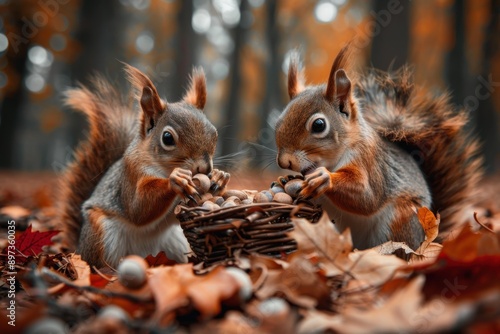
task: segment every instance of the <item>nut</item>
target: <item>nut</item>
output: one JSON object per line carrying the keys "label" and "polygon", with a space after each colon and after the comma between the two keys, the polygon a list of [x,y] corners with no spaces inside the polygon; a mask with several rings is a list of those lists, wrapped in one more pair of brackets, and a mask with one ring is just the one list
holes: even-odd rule
{"label": "nut", "polygon": [[223,208],[225,208],[237,206],[237,205],[234,201],[230,200],[227,200],[223,202],[220,207]]}
{"label": "nut", "polygon": [[130,255],[125,258],[118,266],[118,278],[120,283],[124,286],[131,289],[138,289],[143,286],[147,279],[146,271],[148,267],[147,263],[142,257],[135,255]]}
{"label": "nut", "polygon": [[208,192],[210,188],[211,182],[207,175],[203,174],[197,174],[192,177],[193,182],[200,193],[203,194]]}
{"label": "nut", "polygon": [[255,195],[254,200],[257,203],[263,203],[272,201],[273,196],[272,195],[269,191],[265,190],[260,192]]}
{"label": "nut", "polygon": [[236,203],[237,204],[241,204],[241,202],[240,198],[239,198],[236,196],[231,196],[227,198],[226,197],[226,201],[232,201]]}
{"label": "nut", "polygon": [[287,204],[291,204],[293,203],[293,199],[292,198],[289,194],[282,192],[280,193],[276,193],[273,198],[274,203],[275,202]]}
{"label": "nut", "polygon": [[209,201],[211,201],[220,206],[224,201],[224,198],[221,196],[215,196]]}
{"label": "nut", "polygon": [[220,206],[215,203],[214,203],[210,201],[207,201],[202,204],[202,208],[209,209],[207,210],[213,211],[220,208]]}
{"label": "nut", "polygon": [[230,197],[236,196],[239,200],[243,200],[248,198],[248,196],[245,192],[238,190],[230,189],[232,190],[226,190],[223,195],[226,199]]}
{"label": "nut", "polygon": [[283,193],[285,192],[284,188],[278,185],[275,185],[270,188],[270,190],[275,194],[279,193]]}
{"label": "nut", "polygon": [[286,193],[291,196],[296,198],[302,189],[304,181],[303,181],[299,179],[294,179],[292,180],[291,180],[286,183],[284,188]]}

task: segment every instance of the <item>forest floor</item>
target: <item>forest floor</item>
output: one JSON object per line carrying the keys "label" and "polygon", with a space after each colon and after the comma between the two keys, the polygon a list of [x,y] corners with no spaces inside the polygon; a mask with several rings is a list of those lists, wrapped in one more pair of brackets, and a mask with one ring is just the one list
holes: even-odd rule
{"label": "forest floor", "polygon": [[[92,268],[76,254],[50,253],[47,248],[55,234],[55,194],[58,176],[52,173],[0,172],[0,321],[1,333],[149,333],[191,332],[196,333],[288,333],[445,332],[500,333],[500,175],[486,179],[469,218],[471,225],[456,231],[442,244],[434,243],[439,222],[431,211],[420,210],[418,214],[427,238],[420,248],[412,251],[399,243],[389,243],[364,251],[353,250],[349,233],[338,234],[326,215],[313,224],[302,218],[292,218],[295,229],[287,234],[297,241],[296,251],[290,253],[282,252],[279,257],[234,252],[231,260],[204,267],[200,263],[177,264],[162,253],[152,254],[145,259],[128,259],[141,270],[133,278],[125,277],[113,268]],[[265,190],[278,174],[241,172],[234,175],[229,185],[231,189]],[[395,251],[407,253],[408,262],[390,254]],[[9,241],[15,239],[14,257],[9,257]]]}

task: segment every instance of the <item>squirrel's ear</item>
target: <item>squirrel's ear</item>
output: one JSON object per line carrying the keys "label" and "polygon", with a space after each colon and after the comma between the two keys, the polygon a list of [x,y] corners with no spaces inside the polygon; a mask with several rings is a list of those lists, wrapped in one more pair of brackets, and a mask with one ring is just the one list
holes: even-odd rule
{"label": "squirrel's ear", "polygon": [[340,69],[335,72],[335,99],[341,100],[345,100],[350,97],[351,91],[351,81],[348,77],[346,73],[343,69]]}
{"label": "squirrel's ear", "polygon": [[205,74],[203,70],[200,66],[199,68],[194,68],[191,76],[189,89],[187,91],[183,99],[186,102],[192,105],[201,110],[205,107],[207,95],[206,82]]}
{"label": "squirrel's ear", "polygon": [[[346,74],[344,69],[350,67],[350,64],[352,49],[351,43],[349,43],[342,48],[337,56],[334,61],[329,75],[327,86],[325,93],[325,97],[329,102],[333,102],[335,98],[339,98],[336,96],[337,88],[336,90],[337,80],[336,75],[341,69],[342,73],[339,77],[339,84],[349,84],[349,90],[351,83],[349,79]],[[345,87],[341,88],[340,92],[348,86],[344,85]]]}
{"label": "squirrel's ear", "polygon": [[288,93],[291,100],[299,93],[304,90],[305,82],[303,74],[303,70],[299,70],[300,58],[298,52],[294,51],[290,55],[288,74]]}
{"label": "squirrel's ear", "polygon": [[[158,95],[156,91],[152,87],[148,86],[144,86],[142,90],[142,94],[140,100],[140,104],[142,109],[146,116],[154,122],[156,122],[156,120],[163,110],[163,106],[161,100]],[[151,124],[153,126],[155,125]]]}
{"label": "squirrel's ear", "polygon": [[143,111],[141,116],[142,130],[142,134],[145,135],[148,130],[155,126],[157,120],[165,110],[166,106],[159,96],[156,88],[150,79],[142,72],[136,68],[128,64],[124,64],[126,73],[129,81],[135,89],[137,93],[137,98]]}

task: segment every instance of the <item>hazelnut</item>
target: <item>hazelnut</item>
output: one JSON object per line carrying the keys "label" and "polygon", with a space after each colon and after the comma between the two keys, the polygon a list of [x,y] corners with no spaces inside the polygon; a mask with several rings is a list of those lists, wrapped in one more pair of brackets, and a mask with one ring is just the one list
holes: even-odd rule
{"label": "hazelnut", "polygon": [[207,175],[203,174],[197,174],[192,177],[193,182],[195,185],[199,193],[203,194],[208,192],[210,188],[211,182]]}
{"label": "hazelnut", "polygon": [[289,194],[283,192],[281,193],[276,193],[273,198],[274,203],[275,202],[287,204],[291,204],[293,203],[293,199],[292,198]]}

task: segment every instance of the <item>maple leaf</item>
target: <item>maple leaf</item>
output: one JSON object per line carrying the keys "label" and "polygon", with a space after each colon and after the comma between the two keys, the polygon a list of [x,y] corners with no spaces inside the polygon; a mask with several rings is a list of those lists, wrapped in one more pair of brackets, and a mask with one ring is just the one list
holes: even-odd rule
{"label": "maple leaf", "polygon": [[[16,263],[21,264],[25,263],[28,256],[35,256],[41,254],[44,246],[49,246],[53,244],[51,238],[59,233],[57,230],[53,231],[44,231],[46,232],[32,231],[31,224],[16,240],[15,244],[16,250],[21,256],[16,256]],[[4,249],[4,254],[7,254],[7,248]]]}

